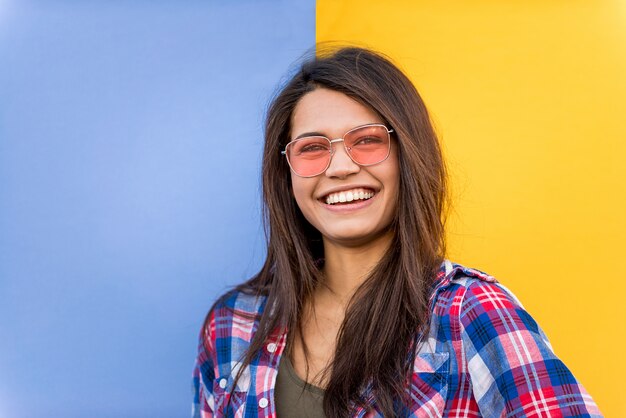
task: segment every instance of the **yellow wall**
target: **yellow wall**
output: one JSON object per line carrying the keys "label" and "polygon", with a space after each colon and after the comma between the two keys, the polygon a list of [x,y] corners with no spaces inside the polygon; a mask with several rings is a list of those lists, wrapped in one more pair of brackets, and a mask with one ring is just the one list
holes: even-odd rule
{"label": "yellow wall", "polygon": [[447,154],[453,186],[452,194],[455,205],[449,227],[450,259],[488,271],[515,292],[550,337],[556,351],[586,387],[607,417],[626,417],[626,346],[625,308],[626,282],[621,267],[626,236],[626,145],[626,1],[591,0],[585,1],[405,1],[317,0],[317,41],[346,41],[375,48],[391,56],[412,78],[431,110]]}

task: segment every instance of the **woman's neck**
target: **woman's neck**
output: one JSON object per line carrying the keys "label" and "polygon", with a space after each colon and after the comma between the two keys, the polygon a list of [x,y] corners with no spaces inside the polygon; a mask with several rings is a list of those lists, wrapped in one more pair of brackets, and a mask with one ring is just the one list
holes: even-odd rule
{"label": "woman's neck", "polygon": [[354,293],[365,280],[373,268],[379,263],[391,244],[393,235],[389,230],[387,233],[364,245],[351,247],[339,244],[328,240],[324,240],[325,263],[323,268],[325,279],[324,285],[321,290],[327,290],[345,307]]}

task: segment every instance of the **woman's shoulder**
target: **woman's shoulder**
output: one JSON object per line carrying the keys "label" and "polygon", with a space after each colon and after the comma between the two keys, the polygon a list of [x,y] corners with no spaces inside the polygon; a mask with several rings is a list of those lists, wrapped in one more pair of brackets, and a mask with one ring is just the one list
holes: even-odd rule
{"label": "woman's shoulder", "polygon": [[[532,316],[527,312],[513,293],[489,274],[449,262],[444,262],[440,279],[437,284],[437,297],[434,317],[444,324],[443,331],[433,330],[435,336],[444,335],[454,343],[446,346],[453,348],[459,369],[467,371],[471,379],[473,395],[484,415],[488,411],[490,416],[519,415],[600,416],[600,412],[589,395],[561,360],[555,354],[546,336]],[[525,382],[521,387],[517,382]]]}
{"label": "woman's shoulder", "polygon": [[525,340],[524,345],[536,347],[545,356],[552,356],[552,348],[547,337],[535,320],[525,309],[515,294],[492,276],[482,271],[445,261],[441,269],[441,277],[436,286],[433,304],[433,318],[435,322],[449,323],[454,335],[448,336],[453,340],[471,341],[471,348],[476,349],[512,334],[521,342]]}
{"label": "woman's shoulder", "polygon": [[207,318],[207,323],[230,323],[234,321],[240,323],[248,321],[253,321],[259,318],[263,312],[266,301],[266,296],[257,294],[255,292],[244,289],[236,288],[225,293],[218,298],[209,311]]}
{"label": "woman's shoulder", "polygon": [[491,275],[480,270],[453,263],[447,260],[442,263],[431,297],[431,304],[433,316],[441,318],[445,317],[454,323],[462,324],[461,328],[486,321],[495,323],[522,322],[524,328],[529,328],[547,340],[535,321],[528,313],[520,301],[513,292]]}
{"label": "woman's shoulder", "polygon": [[203,325],[201,339],[205,345],[212,346],[220,339],[224,341],[235,339],[242,342],[251,340],[257,328],[261,316],[265,307],[266,301],[266,297],[244,289],[236,288],[225,293],[218,298],[209,311]]}

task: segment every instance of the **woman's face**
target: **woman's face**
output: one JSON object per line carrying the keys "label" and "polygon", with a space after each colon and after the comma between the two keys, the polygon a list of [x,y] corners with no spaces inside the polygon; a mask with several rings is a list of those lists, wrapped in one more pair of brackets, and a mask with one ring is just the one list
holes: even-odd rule
{"label": "woman's face", "polygon": [[[389,228],[396,210],[399,186],[399,167],[396,143],[392,139],[390,153],[386,160],[371,166],[360,166],[351,160],[346,152],[342,142],[333,142],[334,154],[327,170],[322,174],[308,178],[299,177],[291,171],[291,177],[294,197],[305,218],[320,232],[325,240],[344,246],[361,246],[375,241],[390,232]],[[296,106],[292,118],[291,140],[312,133],[324,136],[330,139],[341,138],[346,132],[361,125],[383,123],[381,119],[375,112],[347,96],[334,90],[319,88],[302,97]],[[327,203],[338,198],[350,196],[352,191],[352,202]]]}

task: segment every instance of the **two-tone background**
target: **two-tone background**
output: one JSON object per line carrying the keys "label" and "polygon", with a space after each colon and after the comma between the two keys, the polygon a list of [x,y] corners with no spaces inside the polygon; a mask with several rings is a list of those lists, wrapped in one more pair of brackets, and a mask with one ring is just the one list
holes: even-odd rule
{"label": "two-tone background", "polygon": [[607,416],[626,416],[624,352],[626,348],[624,262],[626,170],[626,2],[619,0],[579,0],[554,2],[286,0],[208,1],[0,0],[0,417],[187,417],[191,400],[190,379],[200,324],[217,294],[254,273],[264,257],[264,243],[259,210],[259,166],[264,108],[291,65],[318,41],[356,42],[385,52],[411,76],[431,110],[449,162],[454,204],[449,225],[450,258],[492,273],[515,292],[550,337],[555,349],[587,388]]}

